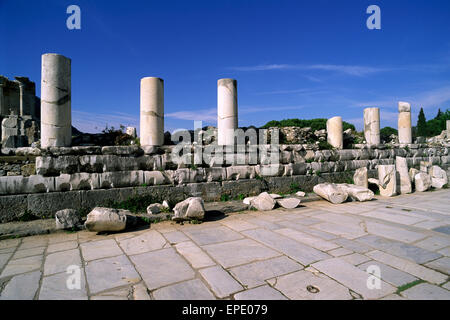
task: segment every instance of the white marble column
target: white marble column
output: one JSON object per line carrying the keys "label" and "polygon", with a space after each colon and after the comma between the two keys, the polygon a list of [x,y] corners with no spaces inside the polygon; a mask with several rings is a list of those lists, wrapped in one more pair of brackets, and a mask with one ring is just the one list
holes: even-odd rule
{"label": "white marble column", "polygon": [[447,135],[447,139],[450,139],[450,120],[446,120],[446,127]]}
{"label": "white marble column", "polygon": [[71,122],[71,59],[58,54],[49,53],[42,55],[41,97],[41,146],[46,147],[57,146],[55,147],[71,146],[72,131]]}
{"label": "white marble column", "polygon": [[140,144],[143,146],[160,146],[164,144],[164,80],[156,77],[146,77],[141,79],[140,88]]}
{"label": "white marble column", "polygon": [[234,145],[234,130],[238,128],[237,91],[237,81],[233,79],[219,79],[218,82],[218,145]]}
{"label": "white marble column", "polygon": [[409,103],[405,102],[398,102],[398,109],[399,113],[398,118],[398,133],[399,143],[402,144],[411,144],[412,142],[411,119],[411,107]]}
{"label": "white marble column", "polygon": [[340,116],[339,116],[328,119],[326,124],[327,130],[327,140],[330,145],[337,149],[342,149],[343,147],[343,126],[342,119]]}
{"label": "white marble column", "polygon": [[376,145],[380,144],[380,113],[379,108],[364,108],[364,132],[366,143],[369,145]]}

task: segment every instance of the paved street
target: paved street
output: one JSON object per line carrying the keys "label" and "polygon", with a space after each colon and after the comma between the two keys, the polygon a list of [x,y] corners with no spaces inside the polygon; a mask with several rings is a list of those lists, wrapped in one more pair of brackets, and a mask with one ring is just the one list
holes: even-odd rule
{"label": "paved street", "polygon": [[291,210],[278,209],[267,212],[247,211],[210,222],[180,225],[170,222],[157,223],[146,230],[108,235],[98,235],[86,231],[38,236],[0,241],[0,299],[275,299],[450,299],[450,189],[374,200],[370,202],[333,205],[325,201],[310,202],[299,208]]}

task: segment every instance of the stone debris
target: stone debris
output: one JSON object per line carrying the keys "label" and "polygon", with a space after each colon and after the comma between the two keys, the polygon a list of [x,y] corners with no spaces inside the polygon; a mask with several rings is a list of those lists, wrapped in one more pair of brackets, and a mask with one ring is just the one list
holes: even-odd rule
{"label": "stone debris", "polygon": [[167,200],[164,200],[162,203],[163,208],[170,209],[170,206]]}
{"label": "stone debris", "polygon": [[293,209],[299,206],[301,200],[296,198],[283,198],[281,199],[276,199],[276,203],[280,206],[286,209]]}
{"label": "stone debris", "polygon": [[396,195],[397,184],[396,181],[396,172],[395,165],[379,165],[378,168],[378,176],[380,195],[386,197],[390,197]]}
{"label": "stone debris", "polygon": [[250,202],[251,207],[256,209],[260,211],[268,211],[274,209],[276,202],[267,192],[263,192],[253,199]]}
{"label": "stone debris", "polygon": [[248,197],[244,198],[243,203],[247,205],[250,205],[252,200],[257,197],[255,196],[251,197]]}
{"label": "stone debris", "polygon": [[415,179],[415,175],[419,173],[420,171],[418,169],[414,168],[410,168],[409,170],[409,174],[411,183],[413,183],[414,185]]}
{"label": "stone debris", "polygon": [[295,193],[295,195],[301,197],[305,197],[306,193],[302,191],[299,191]]}
{"label": "stone debris", "polygon": [[163,210],[164,206],[162,204],[158,203],[153,203],[155,204],[150,204],[147,208],[147,214],[157,214],[161,212]]}
{"label": "stone debris", "polygon": [[354,175],[353,178],[354,184],[361,187],[368,188],[368,171],[366,167],[364,167],[356,170]]}
{"label": "stone debris", "polygon": [[415,187],[416,191],[422,192],[426,191],[430,189],[432,185],[432,181],[430,175],[427,175],[429,174],[423,172],[419,172],[419,173],[415,175]]}
{"label": "stone debris", "polygon": [[278,194],[270,194],[270,196],[274,199],[278,199],[282,198],[282,196]]}
{"label": "stone debris", "polygon": [[432,184],[432,187],[438,189],[442,189],[444,185],[448,184],[448,178],[446,172],[438,166],[436,165],[435,165],[431,167],[430,172]]}
{"label": "stone debris", "polygon": [[398,174],[398,178],[399,185],[398,183],[399,192],[400,194],[404,194],[411,193],[412,191],[412,186],[411,181],[408,170],[408,166],[407,163],[406,158],[397,156],[396,159],[396,170]]}
{"label": "stone debris", "polygon": [[323,183],[314,186],[313,190],[316,194],[332,203],[337,204],[338,204],[342,203],[346,201],[348,197],[348,193],[344,191],[335,184],[329,183]]}
{"label": "stone debris", "polygon": [[65,210],[60,210],[55,213],[55,215],[56,229],[59,230],[76,228],[80,228],[80,226],[82,226],[81,222],[81,218],[80,214],[77,210],[73,209],[63,209]]}
{"label": "stone debris", "polygon": [[127,215],[131,215],[131,211],[125,210],[101,207],[95,207],[88,215],[85,224],[86,229],[89,231],[101,232],[108,231],[120,231],[125,229],[127,220]]}
{"label": "stone debris", "polygon": [[172,220],[178,221],[194,219],[203,220],[205,213],[204,202],[201,197],[190,197],[185,200],[180,202],[175,205],[174,209],[174,217],[172,217]]}
{"label": "stone debris", "polygon": [[374,195],[373,191],[367,188],[361,186],[349,184],[337,184],[338,189],[339,188],[343,190],[342,191],[347,193],[350,199],[354,201],[358,201],[362,202],[365,201],[369,201],[373,199]]}

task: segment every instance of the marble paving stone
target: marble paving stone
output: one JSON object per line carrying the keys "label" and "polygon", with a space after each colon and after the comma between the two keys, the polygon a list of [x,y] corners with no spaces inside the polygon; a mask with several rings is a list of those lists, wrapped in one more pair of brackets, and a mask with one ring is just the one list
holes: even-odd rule
{"label": "marble paving stone", "polygon": [[312,224],[311,226],[306,226],[298,224],[294,224],[289,227],[292,229],[294,229],[311,235],[328,241],[336,239],[340,238],[334,234],[329,233],[318,230],[312,228]]}
{"label": "marble paving stone", "polygon": [[302,244],[296,241],[278,234],[272,231],[263,229],[256,229],[252,230],[243,231],[242,233],[251,238],[287,255],[288,256],[304,265],[307,265],[311,263],[325,259],[329,257],[329,255],[311,247]]}
{"label": "marble paving stone", "polygon": [[432,285],[428,283],[421,283],[401,292],[401,295],[408,299],[415,300],[450,300],[450,291],[444,289],[435,285]]}
{"label": "marble paving stone", "polygon": [[440,250],[437,252],[443,255],[449,257],[450,255],[450,247],[446,247],[446,248]]}
{"label": "marble paving stone", "polygon": [[143,253],[145,252],[157,250],[163,248],[166,243],[166,241],[162,235],[158,231],[150,230],[143,234],[125,240],[119,241],[119,244],[127,255],[131,255]]}
{"label": "marble paving stone", "polygon": [[222,220],[221,223],[237,232],[243,231],[245,230],[258,228],[258,226],[241,219],[232,219],[226,220],[226,218],[223,222]]}
{"label": "marble paving stone", "polygon": [[397,227],[389,226],[388,225],[370,221],[366,221],[366,226],[368,233],[382,237],[388,238],[390,239],[408,243],[423,239],[427,236],[422,233],[412,231]]}
{"label": "marble paving stone", "polygon": [[128,300],[128,297],[121,296],[105,295],[97,295],[95,296],[91,296],[90,300],[108,300],[106,301],[115,300]]}
{"label": "marble paving stone", "polygon": [[251,289],[238,293],[234,295],[235,300],[263,300],[261,301],[268,300],[286,300],[288,299],[284,296],[278,291],[267,285],[264,285],[259,287]]}
{"label": "marble paving stone", "polygon": [[449,235],[450,235],[450,225],[445,225],[447,226],[443,226],[432,229],[434,231]]}
{"label": "marble paving stone", "polygon": [[376,250],[365,254],[375,260],[379,261],[385,264],[410,274],[416,277],[435,284],[441,284],[447,280],[447,276],[439,272],[430,269],[405,259],[397,257],[387,253],[380,251]]}
{"label": "marble paving stone", "polygon": [[384,210],[382,209],[380,210],[379,210],[368,212],[361,214],[363,216],[374,218],[405,225],[412,225],[421,222],[425,220],[424,218],[420,218],[409,216],[406,214],[399,213],[398,211],[387,211],[388,209]]}
{"label": "marble paving stone", "polygon": [[450,281],[448,282],[441,286],[444,288],[448,290],[450,290]]}
{"label": "marble paving stone", "polygon": [[410,283],[418,279],[410,274],[391,267],[384,264],[380,262],[372,260],[372,261],[367,262],[358,266],[360,269],[367,272],[367,268],[370,266],[378,266],[380,269],[380,275],[382,280],[387,282],[397,287]]}
{"label": "marble paving stone", "polygon": [[390,295],[389,295],[381,299],[382,300],[406,300],[405,298],[400,296],[401,295],[396,294],[392,294]]}
{"label": "marble paving stone", "polygon": [[7,265],[4,268],[0,276],[0,278],[9,276],[28,272],[36,270],[41,268],[43,257],[42,255],[35,256],[29,257],[9,261]]}
{"label": "marble paving stone", "polygon": [[108,257],[117,256],[123,254],[122,250],[119,247],[114,239],[106,239],[108,240],[93,241],[80,244],[81,249],[83,257],[85,261],[89,261]]}
{"label": "marble paving stone", "polygon": [[333,242],[347,249],[357,253],[363,254],[372,250],[372,248],[362,243],[358,242],[355,240],[351,240],[343,238],[341,238],[333,240]]}
{"label": "marble paving stone", "polygon": [[0,254],[2,254],[13,253],[16,249],[15,247],[12,247],[8,248],[0,249]]}
{"label": "marble paving stone", "polygon": [[329,222],[323,222],[325,223],[316,224],[311,226],[311,228],[313,228],[336,235],[337,236],[343,237],[349,239],[354,239],[362,236],[367,234],[363,229],[362,227],[359,227],[351,225],[346,225],[346,226],[333,223]]}
{"label": "marble paving stone", "polygon": [[121,255],[113,257],[89,262],[88,263],[85,268],[89,287],[91,294],[94,294],[108,289],[131,284],[141,281],[141,278],[125,255]]}
{"label": "marble paving stone", "polygon": [[60,242],[48,245],[46,253],[48,254],[60,251],[63,251],[78,248],[78,242],[76,241],[68,241],[64,242]]}
{"label": "marble paving stone", "polygon": [[450,246],[450,238],[447,238],[435,236],[431,236],[431,237],[425,239],[419,242],[414,243],[414,245],[431,251],[435,251],[439,250],[448,246]]}
{"label": "marble paving stone", "polygon": [[185,241],[175,245],[176,250],[195,268],[201,268],[215,265],[215,262],[201,249],[192,241]]}
{"label": "marble paving stone", "polygon": [[12,253],[6,253],[0,254],[0,270],[4,267],[12,255],[14,253],[10,252]]}
{"label": "marble paving stone", "polygon": [[45,247],[36,247],[34,248],[27,249],[21,250],[17,250],[13,256],[12,258],[13,260],[23,258],[37,255],[41,255],[44,253],[45,249]]}
{"label": "marble paving stone", "polygon": [[274,231],[280,234],[302,243],[322,251],[326,251],[334,249],[339,248],[339,246],[331,242],[322,239],[317,237],[312,236],[306,233],[288,228],[280,229]]}
{"label": "marble paving stone", "polygon": [[171,248],[163,249],[132,256],[130,258],[136,267],[137,270],[141,275],[147,287],[151,290],[164,286],[185,280],[193,279],[195,275],[194,271],[182,257],[176,253],[175,249]]}
{"label": "marble paving stone", "polygon": [[143,283],[139,283],[139,284],[133,286],[133,300],[151,300],[147,289]]}
{"label": "marble paving stone", "polygon": [[5,239],[0,241],[0,249],[14,248],[18,246],[19,245],[21,240],[19,239]]}
{"label": "marble paving stone", "polygon": [[448,223],[447,221],[423,221],[425,222],[421,222],[414,225],[416,227],[423,228],[429,230],[439,227],[445,226],[449,224]]}
{"label": "marble paving stone", "polygon": [[58,243],[62,242],[71,241],[76,241],[78,238],[78,234],[76,233],[69,233],[63,232],[65,233],[58,233],[49,235],[48,240],[49,245]]}
{"label": "marble paving stone", "polygon": [[[362,219],[358,217],[335,213],[324,213],[314,216],[314,217],[321,220],[325,222],[329,222],[340,225],[350,227],[358,227],[363,220],[364,219]],[[352,212],[353,210],[349,211]]]}
{"label": "marble paving stone", "polygon": [[173,231],[169,232],[163,233],[164,237],[166,238],[168,242],[172,244],[176,244],[182,242],[190,240],[185,234],[179,231]]}
{"label": "marble paving stone", "polygon": [[411,245],[401,242],[387,239],[373,235],[369,235],[357,239],[357,241],[368,245],[376,249],[404,258],[408,259],[419,264],[422,264],[435,259],[436,259],[442,256],[437,253]]}
{"label": "marble paving stone", "polygon": [[343,256],[341,258],[351,264],[356,266],[368,261],[370,260],[372,260],[364,255],[358,253],[354,253],[349,255]]}
{"label": "marble paving stone", "polygon": [[327,252],[329,254],[335,257],[339,257],[349,255],[353,253],[354,252],[345,248],[338,248]]}
{"label": "marble paving stone", "polygon": [[231,241],[244,238],[240,234],[224,226],[217,227],[199,229],[183,230],[188,236],[200,246],[210,244],[222,242]]}
{"label": "marble paving stone", "polygon": [[131,296],[133,289],[132,287],[128,287],[124,288],[116,289],[106,291],[90,297],[91,300],[128,300],[129,296]]}
{"label": "marble paving stone", "polygon": [[256,225],[263,228],[270,230],[274,230],[278,229],[283,228],[283,226],[279,224],[264,220],[265,219],[257,218],[246,218],[245,220],[252,224]]}
{"label": "marble paving stone", "polygon": [[381,289],[374,290],[368,289],[367,282],[369,275],[365,272],[339,258],[333,258],[318,262],[312,265],[312,267],[332,278],[345,286],[362,295],[364,299],[375,299],[383,297],[396,291],[396,288],[389,284],[381,280]]}
{"label": "marble paving stone", "polygon": [[[309,271],[300,270],[301,271],[278,277],[274,280],[269,280],[269,283],[273,283],[274,288],[281,292],[290,299],[297,300],[348,300],[352,299],[348,289],[337,282],[322,274],[315,274]],[[319,292],[313,293],[308,290],[308,286],[313,286],[319,289]]]}
{"label": "marble paving stone", "polygon": [[29,237],[23,238],[22,243],[19,248],[19,250],[29,249],[37,247],[43,247],[47,246],[48,242],[48,238],[45,236],[31,236],[33,237]]}
{"label": "marble paving stone", "polygon": [[239,265],[249,263],[255,261],[269,259],[282,254],[262,245],[255,241],[250,239],[243,239],[230,242],[208,245],[203,247],[211,257],[212,257],[221,264],[224,268],[228,268]]}
{"label": "marble paving stone", "polygon": [[65,273],[61,273],[50,276],[45,277],[42,279],[42,283],[39,295],[39,300],[87,300],[87,293],[86,286],[85,277],[83,269],[80,269],[79,274],[80,275],[79,280],[73,281],[70,277],[75,275],[75,273],[69,274]]}
{"label": "marble paving stone", "polygon": [[0,296],[0,300],[33,300],[36,293],[39,287],[39,282],[41,275],[41,271],[35,271],[33,272],[27,273],[14,276],[8,283],[5,287]]}
{"label": "marble paving stone", "polygon": [[82,266],[80,254],[78,248],[70,250],[58,252],[50,254],[46,257],[44,265],[44,275],[48,275],[62,272],[66,272],[68,267],[76,265],[81,267]]}
{"label": "marble paving stone", "polygon": [[255,287],[264,284],[265,280],[303,269],[301,265],[286,257],[283,256],[262,261],[255,262],[235,267],[230,269],[231,274],[245,286],[249,288]]}
{"label": "marble paving stone", "polygon": [[153,297],[157,300],[213,300],[215,299],[213,295],[203,283],[198,279],[194,279],[158,289],[153,292]]}
{"label": "marble paving stone", "polygon": [[212,290],[218,298],[224,298],[232,294],[243,290],[242,286],[220,266],[215,266],[211,267],[205,268],[199,271],[202,276],[209,285]]}
{"label": "marble paving stone", "polygon": [[426,266],[446,274],[449,275],[450,275],[450,258],[448,257],[442,257],[442,258],[432,261],[424,265]]}

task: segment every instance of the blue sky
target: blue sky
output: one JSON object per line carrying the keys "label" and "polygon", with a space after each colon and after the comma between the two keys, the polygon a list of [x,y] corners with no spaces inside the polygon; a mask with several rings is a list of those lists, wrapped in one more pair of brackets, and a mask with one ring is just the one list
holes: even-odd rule
{"label": "blue sky", "polygon": [[[412,103],[414,124],[420,107],[424,107],[427,118],[435,117],[438,108],[450,108],[450,1],[376,0],[292,1],[227,1],[223,0],[195,1],[156,1],[0,0],[0,74],[7,76],[27,76],[37,84],[37,95],[40,96],[40,70],[41,54],[49,52],[64,54],[72,59],[72,116],[75,127],[87,132],[98,132],[107,125],[139,125],[139,82],[142,77],[157,76],[165,79],[165,128],[171,131],[177,128],[193,129],[193,120],[201,120],[207,125],[216,125],[217,79],[230,77],[238,80],[239,126],[262,125],[271,120],[341,116],[361,129],[363,107],[374,106],[381,107],[381,126],[397,126],[397,100]],[[66,26],[66,7],[76,3],[81,9],[81,30],[68,30]],[[381,7],[381,30],[368,30],[366,8],[373,3]]]}

